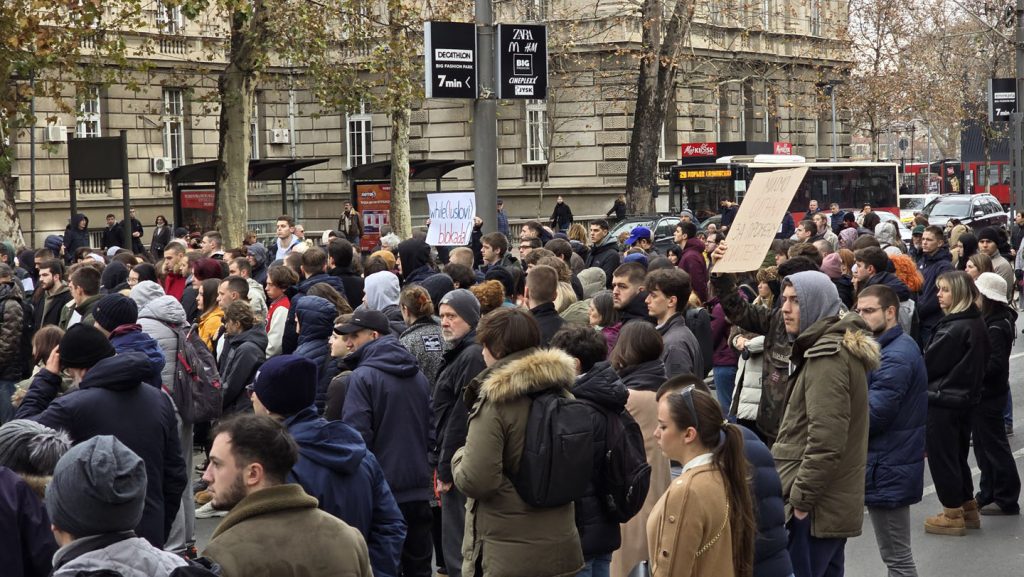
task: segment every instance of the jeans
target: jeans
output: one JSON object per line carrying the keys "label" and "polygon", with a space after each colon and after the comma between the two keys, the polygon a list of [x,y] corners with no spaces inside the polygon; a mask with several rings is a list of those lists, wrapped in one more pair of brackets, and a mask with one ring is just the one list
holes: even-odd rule
{"label": "jeans", "polygon": [[181,505],[172,524],[169,536],[164,546],[165,550],[180,555],[187,552],[195,543],[195,503],[192,491],[192,479],[194,475],[193,462],[193,423],[183,423],[179,416],[178,420],[179,432],[185,466],[189,481],[183,493]]}
{"label": "jeans", "polygon": [[1006,402],[1003,414],[1004,421],[1004,425],[1012,430],[1013,424],[1013,412],[1012,391],[1007,391],[1007,397]]}
{"label": "jeans", "polygon": [[463,560],[462,547],[465,525],[466,507],[467,499],[454,485],[447,493],[441,493],[442,523],[442,547],[444,554],[444,563],[448,571],[449,577],[461,577]]}
{"label": "jeans", "polygon": [[0,380],[0,424],[3,424],[13,419],[15,412],[11,399],[16,387],[16,382],[11,380]]}
{"label": "jeans", "polygon": [[882,559],[888,569],[888,577],[918,577],[911,547],[910,507],[906,506],[894,509],[887,509],[868,507],[869,515],[873,526],[876,539]]}
{"label": "jeans", "polygon": [[728,416],[730,410],[737,371],[737,366],[713,366],[713,379],[716,391],[717,398],[721,407],[724,416]]}
{"label": "jeans", "polygon": [[788,548],[796,577],[843,577],[845,569],[845,538],[818,538],[811,535],[811,516],[809,515],[802,520],[798,520],[794,515],[787,524],[789,535],[789,541]]}
{"label": "jeans", "polygon": [[610,562],[612,557],[612,553],[596,555],[587,559],[584,567],[580,572],[576,574],[576,577],[609,577],[610,573]]}

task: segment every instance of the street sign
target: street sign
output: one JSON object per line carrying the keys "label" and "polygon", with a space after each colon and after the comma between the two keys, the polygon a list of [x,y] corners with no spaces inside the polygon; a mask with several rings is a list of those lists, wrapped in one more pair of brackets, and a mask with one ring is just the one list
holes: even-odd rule
{"label": "street sign", "polygon": [[476,26],[472,23],[424,22],[425,93],[427,97],[440,98],[460,98],[475,99],[477,95],[476,58]]}
{"label": "street sign", "polygon": [[497,24],[498,47],[497,56],[497,98],[502,99],[547,99],[547,86],[548,60],[546,37],[546,27],[542,25],[512,24]]}
{"label": "street sign", "polygon": [[1011,120],[1011,115],[1017,112],[1017,83],[1015,78],[994,78],[989,80],[989,120],[990,122]]}
{"label": "street sign", "polygon": [[906,151],[909,145],[909,142],[907,138],[903,137],[898,141],[898,147],[900,151]]}

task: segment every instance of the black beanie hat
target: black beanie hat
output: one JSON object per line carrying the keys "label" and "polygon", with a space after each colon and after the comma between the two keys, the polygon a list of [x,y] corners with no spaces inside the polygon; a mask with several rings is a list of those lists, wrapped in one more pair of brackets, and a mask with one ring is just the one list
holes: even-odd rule
{"label": "black beanie hat", "polygon": [[318,368],[314,362],[302,356],[294,355],[276,355],[260,366],[254,379],[253,390],[262,405],[273,413],[284,416],[290,416],[314,404],[316,397],[318,381]]}
{"label": "black beanie hat", "polygon": [[136,323],[138,319],[138,306],[134,300],[119,293],[115,293],[104,296],[97,301],[92,313],[94,321],[105,330],[109,332],[122,325]]}
{"label": "black beanie hat", "polygon": [[62,367],[67,368],[91,368],[101,360],[115,355],[115,350],[106,337],[96,328],[79,323],[69,328],[60,341],[59,354]]}
{"label": "black beanie hat", "polygon": [[997,229],[993,227],[985,227],[980,230],[977,234],[977,241],[987,240],[999,244],[1002,240],[1001,235]]}

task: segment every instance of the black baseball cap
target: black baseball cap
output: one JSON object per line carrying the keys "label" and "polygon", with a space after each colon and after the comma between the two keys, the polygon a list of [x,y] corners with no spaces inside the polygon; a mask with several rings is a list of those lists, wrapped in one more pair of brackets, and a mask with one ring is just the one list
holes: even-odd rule
{"label": "black baseball cap", "polygon": [[342,325],[335,326],[333,330],[336,334],[343,335],[353,334],[361,330],[367,329],[375,331],[383,335],[391,334],[390,324],[386,316],[382,312],[371,310],[355,312],[349,321]]}

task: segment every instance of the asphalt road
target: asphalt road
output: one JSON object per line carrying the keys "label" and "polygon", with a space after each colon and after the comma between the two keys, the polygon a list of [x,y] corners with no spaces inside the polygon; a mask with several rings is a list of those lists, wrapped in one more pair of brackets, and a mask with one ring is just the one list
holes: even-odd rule
{"label": "asphalt road", "polygon": [[[924,533],[923,525],[925,517],[936,514],[941,508],[936,496],[930,473],[926,466],[924,496],[922,502],[911,507],[912,535],[912,548],[920,577],[964,576],[985,577],[1024,576],[1024,519],[1020,516],[994,517],[982,516],[982,529],[968,532],[966,537],[937,536]],[[863,533],[860,537],[849,540],[846,547],[846,577],[880,577],[886,575],[886,569],[880,558],[872,526],[865,511]],[[1024,458],[1024,335],[1016,341],[1011,357],[1010,376],[1018,435],[1009,439],[1023,477],[1022,462]],[[197,548],[202,551],[220,519],[197,519]],[[979,472],[971,455],[976,488]],[[1018,330],[1024,327],[1024,319],[1018,322]]]}

